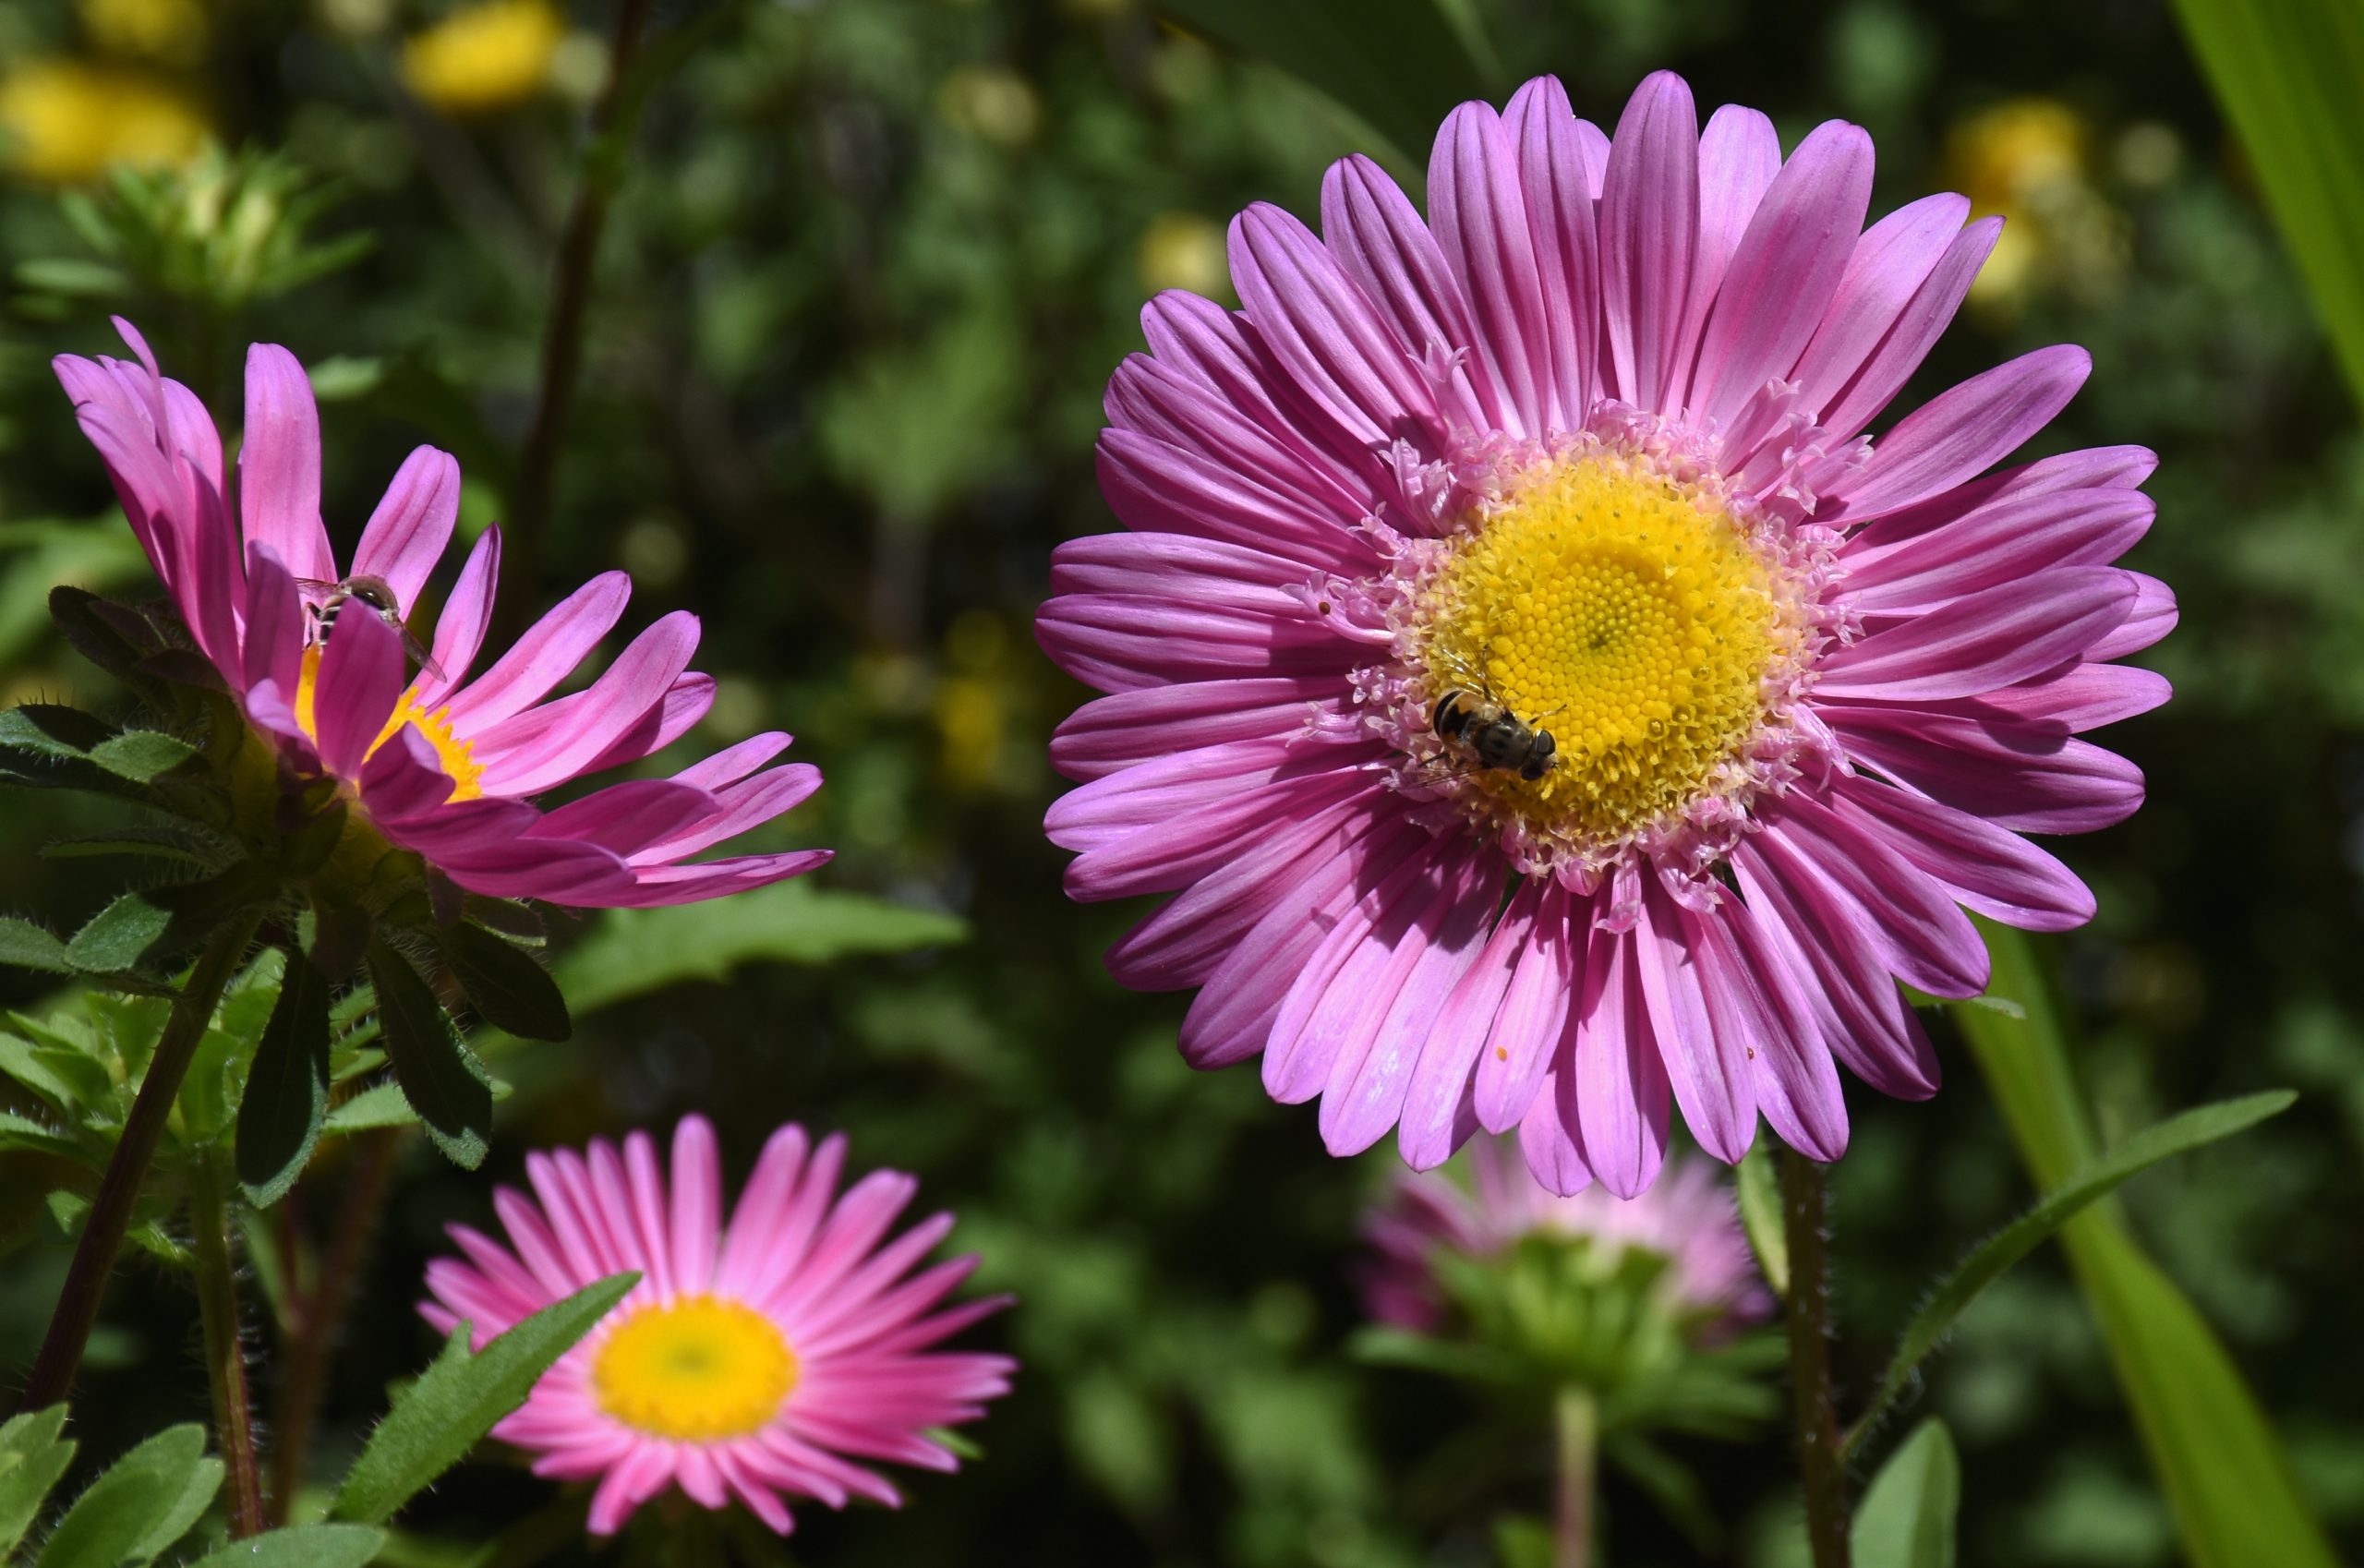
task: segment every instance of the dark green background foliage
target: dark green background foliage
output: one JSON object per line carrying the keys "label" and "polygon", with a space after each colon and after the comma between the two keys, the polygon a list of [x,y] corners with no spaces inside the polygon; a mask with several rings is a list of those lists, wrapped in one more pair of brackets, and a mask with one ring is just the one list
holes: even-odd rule
{"label": "dark green background foliage", "polygon": [[[1048,729],[1083,695],[1033,649],[1028,625],[1056,540],[1109,527],[1089,456],[1105,375],[1138,342],[1146,236],[1267,198],[1310,214],[1322,165],[1370,136],[1290,81],[1167,30],[1129,0],[850,0],[710,6],[660,5],[657,38],[708,29],[650,107],[614,205],[539,600],[618,564],[639,580],[630,627],[679,606],[700,611],[723,694],[700,744],[778,724],[829,782],[767,842],[837,845],[826,882],[965,917],[968,940],[914,957],[767,968],[631,999],[585,1019],[576,1040],[493,1063],[514,1084],[486,1174],[514,1180],[525,1149],[708,1110],[739,1172],[779,1120],[849,1129],[859,1163],[912,1169],[1019,1307],[975,1335],[1023,1358],[1017,1392],[974,1431],[987,1456],[959,1478],[917,1478],[905,1513],[800,1511],[799,1557],[812,1562],[1478,1563],[1495,1512],[1541,1506],[1543,1450],[1479,1475],[1455,1440],[1472,1408],[1441,1383],[1347,1359],[1356,1212],[1394,1158],[1326,1159],[1308,1112],[1268,1104],[1252,1068],[1199,1077],[1174,1052],[1180,1001],[1118,991],[1097,955],[1140,910],[1071,907],[1038,821],[1058,787],[1042,760]],[[2194,1103],[2286,1082],[2307,1092],[2274,1126],[2137,1182],[2122,1198],[2140,1233],[2221,1330],[2289,1439],[2308,1490],[2343,1542],[2364,1543],[2364,1374],[2347,1308],[2364,1296],[2364,456],[2331,358],[2167,10],[2149,0],[1742,6],[1736,0],[1489,0],[1474,5],[1508,83],[1549,68],[1607,121],[1646,68],[1681,68],[1702,101],[1762,106],[1791,139],[1834,114],[1875,132],[1883,209],[1947,184],[1954,128],[1995,103],[2038,94],[2073,109],[2086,134],[2081,192],[2017,297],[1967,313],[1905,401],[2042,343],[2085,343],[2097,371],[2046,447],[2137,440],[2160,451],[2158,527],[2132,561],[2177,585],[2184,628],[2153,655],[2178,697],[2110,738],[2151,773],[2145,813],[2063,851],[2101,893],[2099,922],[2055,945],[2105,1138]],[[320,227],[375,239],[358,264],[216,322],[150,299],[132,307],[167,359],[229,410],[237,345],[260,336],[323,363],[331,530],[348,545],[408,444],[429,440],[462,456],[471,526],[505,513],[579,120],[559,101],[460,126],[402,101],[386,37],[340,37],[295,3],[224,0],[200,80],[226,135],[344,180],[349,198]],[[2173,1538],[2082,1306],[2049,1250],[1978,1301],[1920,1395],[1962,1444],[1966,1562],[2140,1565],[2170,1561]],[[1936,1019],[1953,1083],[1924,1106],[1851,1093],[1855,1144],[1835,1178],[1844,1382],[1860,1398],[1922,1285],[2030,1196],[1981,1082]],[[0,358],[0,688],[113,700],[42,629],[38,597],[63,573],[130,591],[102,471],[45,368],[52,352],[109,349],[101,309],[42,290],[19,273]],[[412,1143],[333,1381],[325,1440],[338,1453],[436,1343],[409,1308],[445,1220],[489,1216],[488,1186]],[[128,1287],[116,1292],[78,1419],[92,1460],[205,1406],[182,1295]],[[35,859],[66,808],[12,796],[0,817],[6,907],[76,920],[114,885],[89,862]],[[1738,1562],[1776,1562],[1788,1446],[1690,1447]],[[27,1359],[63,1265],[57,1235],[7,1170],[0,1365]],[[416,1534],[475,1541],[549,1498],[521,1469],[461,1470],[404,1517]],[[10,266],[89,254],[42,190],[0,189],[0,250]],[[1611,1485],[1612,1562],[1693,1560],[1646,1503]],[[12,5],[0,45],[69,44],[68,7]],[[344,1174],[332,1159],[293,1200],[296,1223],[321,1226]]]}

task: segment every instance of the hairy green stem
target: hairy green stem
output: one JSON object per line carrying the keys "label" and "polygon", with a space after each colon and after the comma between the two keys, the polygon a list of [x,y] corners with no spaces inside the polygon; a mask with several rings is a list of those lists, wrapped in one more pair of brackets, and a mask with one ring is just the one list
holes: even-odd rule
{"label": "hairy green stem", "polygon": [[236,915],[212,936],[175,1000],[92,1203],[42,1344],[28,1381],[22,1407],[35,1410],[64,1401],[70,1392],[143,1182],[160,1143],[184,1079],[224,987],[235,972],[261,920],[259,911]]}
{"label": "hairy green stem", "polygon": [[597,256],[610,198],[621,177],[623,162],[621,134],[628,127],[633,106],[624,91],[650,8],[650,0],[621,0],[615,18],[607,78],[592,112],[584,171],[560,242],[535,416],[522,452],[516,503],[507,538],[508,556],[501,625],[506,635],[520,630],[537,588],[541,560],[554,507],[557,462],[571,415],[581,366],[585,327]]}
{"label": "hairy green stem", "polygon": [[190,1177],[190,1220],[194,1236],[195,1271],[218,1449],[227,1469],[229,1487],[228,1523],[232,1538],[259,1535],[266,1526],[235,1283],[236,1262],[230,1233],[231,1211],[227,1180],[218,1150],[203,1150],[193,1160]]}
{"label": "hairy green stem", "polygon": [[1783,1151],[1781,1176],[1782,1209],[1791,1274],[1786,1325],[1806,1524],[1814,1568],[1850,1568],[1848,1502],[1830,1365],[1830,1321],[1825,1176],[1823,1166],[1792,1151]]}
{"label": "hairy green stem", "polygon": [[352,1164],[319,1274],[310,1290],[292,1296],[283,1346],[283,1371],[275,1406],[276,1429],[270,1507],[273,1524],[285,1524],[291,1501],[300,1488],[330,1360],[357,1275],[375,1233],[404,1129],[387,1127],[356,1137]]}
{"label": "hairy green stem", "polygon": [[1555,1405],[1556,1470],[1553,1568],[1589,1568],[1593,1533],[1598,1467],[1598,1413],[1589,1392],[1574,1384],[1562,1388]]}

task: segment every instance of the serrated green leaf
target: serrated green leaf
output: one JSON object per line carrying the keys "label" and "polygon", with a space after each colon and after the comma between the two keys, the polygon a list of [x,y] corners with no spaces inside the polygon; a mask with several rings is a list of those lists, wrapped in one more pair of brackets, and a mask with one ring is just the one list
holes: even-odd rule
{"label": "serrated green leaf", "polygon": [[77,970],[90,973],[106,973],[135,970],[146,955],[163,940],[175,914],[149,890],[136,890],[119,896],[84,925],[66,945],[67,959]]}
{"label": "serrated green leaf", "polygon": [[1848,1447],[1854,1447],[1905,1389],[1920,1362],[1933,1350],[1978,1293],[2089,1205],[2134,1176],[2165,1160],[2240,1132],[2290,1107],[2296,1093],[2275,1091],[2197,1108],[2145,1129],[2049,1193],[2022,1216],[1984,1242],[1931,1292],[1906,1329],[1879,1387],[1850,1434]]}
{"label": "serrated green leaf", "polygon": [[[2183,1293],[2151,1262],[2105,1201],[2068,1221],[2061,1238],[2177,1526],[2187,1558],[2197,1568],[2334,1568],[2336,1556],[2298,1489],[2282,1443],[2221,1343]],[[1954,1009],[1954,1016],[2038,1186],[2057,1186],[2093,1156],[2093,1141],[2062,1027],[2028,938],[1982,917],[1976,923],[1995,962],[1989,992],[2020,1005],[2020,1019],[1984,1008]]]}
{"label": "serrated green leaf", "polygon": [[1462,102],[1489,97],[1490,55],[1467,7],[1426,0],[1165,0],[1161,7],[1186,26],[1290,73],[1336,101],[1389,140],[1413,172],[1424,170],[1431,139],[1447,115]]}
{"label": "serrated green leaf", "polygon": [[1736,1174],[1737,1204],[1743,1229],[1764,1277],[1776,1297],[1787,1300],[1790,1276],[1787,1242],[1772,1152],[1765,1139],[1759,1139],[1744,1155]]}
{"label": "serrated green leaf", "polygon": [[487,1153],[492,1105],[490,1080],[429,989],[404,958],[380,943],[369,948],[368,969],[377,997],[382,1042],[406,1100],[437,1146],[456,1164],[473,1170]]}
{"label": "serrated green leaf", "polygon": [[[148,650],[98,609],[105,602],[81,587],[61,585],[51,589],[46,598],[50,617],[68,645],[97,667],[119,677],[127,676]],[[130,531],[125,526],[121,534],[127,538]]]}
{"label": "serrated green leaf", "polygon": [[188,1568],[365,1568],[385,1546],[386,1532],[362,1524],[313,1523],[291,1526],[226,1544],[193,1562]]}
{"label": "serrated green leaf", "polygon": [[0,1032],[0,1073],[19,1084],[62,1113],[83,1103],[77,1074],[59,1071],[31,1042],[13,1033]]}
{"label": "serrated green leaf", "polygon": [[379,1128],[414,1125],[420,1119],[403,1094],[399,1083],[389,1081],[376,1084],[337,1105],[325,1118],[323,1135],[335,1136]]}
{"label": "serrated green leaf", "polygon": [[429,929],[440,955],[477,1013],[490,1025],[523,1038],[555,1042],[567,1040],[573,1032],[566,1003],[551,975],[529,953],[506,939],[471,923]]}
{"label": "serrated green leaf", "polygon": [[61,1405],[16,1416],[0,1426],[0,1563],[12,1561],[11,1555],[39,1514],[45,1499],[70,1465],[78,1444],[62,1437],[67,1408]]}
{"label": "serrated green leaf", "polygon": [[1857,1511],[1851,1535],[1854,1568],[1955,1568],[1960,1469],[1954,1444],[1944,1424],[1930,1418],[1915,1429],[1872,1480]]}
{"label": "serrated green leaf", "polygon": [[62,859],[123,855],[168,860],[175,862],[211,867],[216,858],[191,834],[169,827],[147,828],[120,828],[108,833],[53,840],[43,845],[40,851],[44,858]]}
{"label": "serrated green leaf", "polygon": [[341,1484],[330,1513],[334,1519],[382,1525],[415,1495],[456,1463],[502,1418],[522,1405],[541,1375],[597,1323],[638,1283],[638,1273],[621,1273],[601,1280],[535,1314],[492,1340],[479,1356],[469,1353],[466,1324],[454,1331],[437,1358],[373,1432],[367,1446]]}
{"label": "serrated green leaf", "polygon": [[329,983],[300,952],[288,960],[278,996],[254,1052],[238,1113],[235,1149],[237,1173],[249,1201],[260,1209],[279,1200],[300,1175],[320,1135],[327,1110],[330,1065]]}
{"label": "serrated green leaf", "polygon": [[94,716],[61,704],[24,704],[0,713],[0,747],[62,761],[86,760],[91,748],[115,736],[115,729]]}
{"label": "serrated green leaf", "polygon": [[153,730],[127,730],[91,747],[89,754],[91,760],[110,772],[140,784],[150,783],[197,755],[196,749],[175,737]]}
{"label": "serrated green leaf", "polygon": [[177,1541],[200,1517],[219,1488],[223,1474],[222,1462],[204,1455],[205,1435],[202,1426],[187,1424],[171,1427],[142,1442],[113,1465],[80,1495],[49,1538],[37,1560],[38,1568],[141,1568]]}
{"label": "serrated green leaf", "polygon": [[756,961],[819,963],[855,954],[897,952],[956,942],[966,937],[966,924],[953,916],[902,907],[860,895],[813,888],[802,881],[790,881],[723,899],[655,910],[610,911],[586,938],[565,954],[557,966],[558,985],[577,1015],[689,980],[724,981],[738,965]]}
{"label": "serrated green leaf", "polygon": [[[75,1103],[84,1109],[112,1117],[118,1107],[117,1085],[106,1065],[82,1047],[69,1043],[36,1043],[23,1053],[28,1064],[45,1076],[49,1082],[64,1086]],[[12,1052],[6,1059],[15,1060]]]}
{"label": "serrated green leaf", "polygon": [[0,963],[48,972],[71,973],[75,969],[66,955],[66,944],[40,925],[18,917],[0,915]]}
{"label": "serrated green leaf", "polygon": [[0,1110],[0,1148],[7,1148],[65,1158],[84,1159],[88,1152],[69,1136],[12,1112]]}

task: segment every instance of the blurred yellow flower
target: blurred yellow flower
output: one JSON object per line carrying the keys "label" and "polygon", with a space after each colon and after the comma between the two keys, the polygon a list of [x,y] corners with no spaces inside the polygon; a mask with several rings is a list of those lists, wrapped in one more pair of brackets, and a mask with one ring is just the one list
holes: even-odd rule
{"label": "blurred yellow flower", "polygon": [[484,114],[508,108],[533,97],[543,89],[566,31],[565,17],[549,0],[489,0],[452,12],[444,20],[404,42],[401,73],[408,90],[428,105],[452,115]]}
{"label": "blurred yellow flower", "polygon": [[1212,297],[1223,297],[1228,294],[1228,269],[1224,231],[1218,223],[1193,212],[1171,211],[1158,215],[1143,232],[1137,251],[1138,272],[1144,287],[1152,293],[1168,289],[1179,289]]}
{"label": "blurred yellow flower", "polygon": [[1026,79],[1014,71],[999,66],[971,65],[955,68],[945,79],[938,92],[938,113],[955,128],[1001,145],[1014,147],[1031,141],[1040,129],[1042,112],[1039,99]]}
{"label": "blurred yellow flower", "polygon": [[1946,158],[1951,183],[1972,201],[1974,215],[2000,214],[2006,221],[2003,234],[1971,290],[1972,299],[1992,305],[2010,305],[2028,290],[2045,254],[2056,217],[2086,203],[2087,131],[2076,111],[2055,99],[2023,98],[1999,103],[1958,122],[1948,135]]}
{"label": "blurred yellow flower", "polygon": [[33,59],[18,62],[0,78],[0,156],[14,174],[56,184],[88,180],[118,164],[163,165],[186,163],[205,146],[210,126],[191,99],[174,88],[141,73],[67,59]]}
{"label": "blurred yellow flower", "polygon": [[999,690],[986,680],[965,676],[948,676],[938,684],[933,707],[942,742],[941,765],[951,785],[965,791],[982,789],[994,779],[1005,729],[1006,712]]}
{"label": "blurred yellow flower", "polygon": [[200,0],[78,0],[78,8],[82,25],[93,42],[105,51],[147,58],[182,68],[197,65],[203,55],[208,18]]}

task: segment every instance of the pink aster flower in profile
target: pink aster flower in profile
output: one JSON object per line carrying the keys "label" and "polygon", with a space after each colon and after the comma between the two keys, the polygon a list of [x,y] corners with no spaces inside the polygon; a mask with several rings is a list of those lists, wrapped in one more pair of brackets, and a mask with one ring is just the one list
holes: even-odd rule
{"label": "pink aster flower in profile", "polygon": [[2163,585],[2110,564],[2148,528],[2150,452],[2088,449],[1990,473],[2063,409],[2090,369],[2081,349],[2047,347],[1975,377],[1867,434],[1945,328],[1999,231],[1953,194],[1926,197],[1866,226],[1874,149],[1859,127],[1826,123],[1784,157],[1764,115],[1726,106],[1700,129],[1686,85],[1664,73],[1642,83],[1610,137],[1577,116],[1554,79],[1453,112],[1435,143],[1426,219],[1369,159],[1337,163],[1321,187],[1320,234],[1270,205],[1242,212],[1229,234],[1238,312],[1173,292],[1146,308],[1148,345],[1113,377],[1098,460],[1104,495],[1129,533],[1075,540],[1058,549],[1037,635],[1060,666],[1104,693],[1059,728],[1052,760],[1082,784],[1048,815],[1079,899],[1176,894],[1108,955],[1113,973],[1137,988],[1196,988],[1181,1045],[1203,1067],[1257,1056],[1276,1099],[1314,1101],[1332,1152],[1361,1151],[1392,1130],[1414,1167],[1434,1167],[1476,1129],[1518,1130],[1530,1166],[1552,1191],[1643,1192],[1661,1165],[1674,1108],[1715,1157],[1736,1161],[1763,1118],[1796,1150],[1829,1161],[1848,1140],[1838,1065],[1892,1096],[1933,1094],[1938,1063],[1895,981],[1948,998],[1982,991],[1989,960],[1966,909],[2031,930],[2076,926],[2094,907],[2078,877],[2020,836],[2102,828],[2138,807],[2141,773],[2078,735],[2164,701],[2164,680],[2112,662],[2165,634],[2176,610]]}
{"label": "pink aster flower in profile", "polygon": [[497,527],[478,537],[433,628],[431,645],[412,642],[403,624],[451,541],[461,482],[455,459],[428,446],[413,452],[368,523],[351,561],[338,563],[320,513],[321,440],[311,383],[287,349],[256,344],[247,360],[245,428],[233,487],[219,432],[189,389],[163,377],[136,330],[116,320],[137,361],[61,356],[53,362],[83,429],[105,460],[126,514],[200,653],[297,778],[329,779],[391,843],[416,851],[464,890],[588,907],[663,905],[717,897],[802,874],[829,859],[824,850],[690,859],[789,810],[818,788],[819,772],[806,764],[766,767],[790,742],[786,733],[757,735],[667,778],[620,782],[544,813],[529,798],[577,778],[646,757],[684,734],[711,706],[714,681],[687,668],[700,633],[695,616],[676,611],[644,631],[584,690],[550,696],[622,617],[631,585],[621,572],[596,577],[543,618],[485,670],[475,669],[492,618],[501,548]]}
{"label": "pink aster flower in profile", "polygon": [[694,1115],[675,1128],[669,1179],[646,1134],[527,1158],[535,1198],[503,1188],[494,1200],[508,1246],[459,1224],[450,1230],[465,1257],[430,1261],[420,1312],[443,1333],[465,1321],[476,1347],[538,1309],[616,1272],[640,1271],[642,1282],[539,1381],[525,1405],[493,1429],[495,1436],[536,1453],[536,1474],[570,1480],[598,1478],[587,1521],[593,1534],[611,1535],[639,1505],[675,1485],[699,1506],[719,1510],[735,1499],[778,1533],[792,1528],[785,1496],[814,1498],[836,1509],[854,1496],[899,1507],[899,1492],[866,1462],[886,1461],[950,1472],[959,1463],[929,1430],[974,1420],[1007,1389],[1016,1363],[999,1355],[935,1350],[940,1342],[1007,1304],[1007,1297],[941,1305],[978,1262],[970,1255],[911,1272],[953,1227],[942,1212],[887,1240],[888,1228],[917,1190],[912,1176],[874,1171],[838,1194],[846,1141],[835,1134],[814,1147],[802,1127],[784,1126],[771,1138],[727,1223],[714,1130]]}
{"label": "pink aster flower in profile", "polygon": [[1466,1185],[1442,1171],[1401,1174],[1385,1200],[1367,1213],[1363,1233],[1372,1251],[1360,1281],[1368,1312],[1378,1322],[1416,1333],[1434,1333],[1446,1316],[1446,1300],[1435,1271],[1440,1252],[1481,1260],[1498,1257],[1529,1236],[1588,1243],[1607,1267],[1630,1249],[1654,1253],[1668,1262],[1652,1287],[1661,1305],[1686,1322],[1698,1341],[1714,1342],[1768,1317],[1772,1307],[1738,1221],[1734,1195],[1704,1161],[1678,1162],[1649,1190],[1632,1200],[1619,1199],[1598,1184],[1574,1195],[1555,1194],[1537,1181],[1508,1140],[1482,1138],[1468,1146]]}

